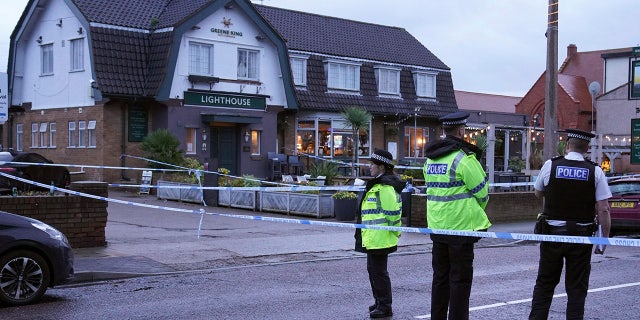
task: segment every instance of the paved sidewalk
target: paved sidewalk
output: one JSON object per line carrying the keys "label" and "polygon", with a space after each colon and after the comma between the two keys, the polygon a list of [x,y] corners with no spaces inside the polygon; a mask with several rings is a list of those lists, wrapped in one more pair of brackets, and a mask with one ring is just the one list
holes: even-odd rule
{"label": "paved sidewalk", "polygon": [[[262,221],[209,215],[203,217],[199,238],[197,233],[202,215],[189,212],[179,212],[110,202],[108,206],[108,220],[106,230],[107,247],[75,249],[75,283],[158,274],[230,267],[251,264],[264,264],[316,259],[329,259],[362,256],[354,251],[354,228],[333,227]],[[132,191],[109,190],[110,198],[155,206],[177,208],[196,211],[203,209],[207,212],[250,216],[255,215],[306,220],[311,218],[216,207],[206,207],[202,205],[161,200],[152,195],[138,195]],[[404,232],[400,240],[398,252],[429,252],[431,243],[428,235]],[[530,233],[534,222],[519,222],[495,225],[488,231]],[[506,244],[513,241],[498,239],[482,239],[478,245]],[[331,218],[326,218],[319,221],[337,222]]]}

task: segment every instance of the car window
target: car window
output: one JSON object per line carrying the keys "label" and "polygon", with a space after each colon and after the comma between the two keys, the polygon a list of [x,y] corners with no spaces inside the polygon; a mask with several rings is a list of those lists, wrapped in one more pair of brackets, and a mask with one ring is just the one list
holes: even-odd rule
{"label": "car window", "polygon": [[612,184],[609,186],[612,193],[612,194],[616,195],[629,194],[640,194],[640,183],[618,183],[616,184]]}

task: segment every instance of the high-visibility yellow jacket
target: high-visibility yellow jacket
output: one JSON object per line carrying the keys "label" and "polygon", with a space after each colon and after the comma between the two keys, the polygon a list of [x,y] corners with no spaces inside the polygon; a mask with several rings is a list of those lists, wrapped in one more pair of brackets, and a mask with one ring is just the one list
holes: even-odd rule
{"label": "high-visibility yellow jacket", "polygon": [[[368,225],[385,226],[401,226],[401,221],[402,207],[401,198],[392,185],[380,184],[376,184],[366,193],[361,204],[361,210],[362,224]],[[368,250],[389,248],[397,245],[400,232],[394,231],[366,229],[362,229],[361,233],[362,237],[362,246]]]}
{"label": "high-visibility yellow jacket", "polygon": [[[475,231],[487,229],[491,225],[484,210],[488,201],[488,187],[486,173],[473,152],[460,148],[452,151],[449,145],[449,153],[436,152],[432,159],[428,153],[428,158],[424,166],[424,171],[427,199],[427,217],[428,227],[434,229]],[[456,143],[465,143],[456,140]]]}

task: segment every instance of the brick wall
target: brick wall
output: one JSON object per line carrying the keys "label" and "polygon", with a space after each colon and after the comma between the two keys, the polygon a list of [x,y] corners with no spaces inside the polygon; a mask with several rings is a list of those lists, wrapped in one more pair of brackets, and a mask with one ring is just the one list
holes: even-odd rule
{"label": "brick wall", "polygon": [[[489,219],[492,223],[503,222],[528,220],[533,221],[537,215],[542,209],[542,201],[536,198],[533,192],[506,192],[502,193],[491,193],[489,202],[485,210]],[[410,221],[412,227],[426,227],[426,194],[413,194],[411,202],[411,214]]]}
{"label": "brick wall", "polygon": [[[57,195],[55,196],[19,196],[15,197],[7,196],[0,197],[0,210],[36,219],[51,225],[66,235],[73,248],[95,247],[106,246],[105,229],[107,221],[107,201],[71,195]],[[77,191],[107,197],[107,183],[93,182],[74,182],[70,188]]]}

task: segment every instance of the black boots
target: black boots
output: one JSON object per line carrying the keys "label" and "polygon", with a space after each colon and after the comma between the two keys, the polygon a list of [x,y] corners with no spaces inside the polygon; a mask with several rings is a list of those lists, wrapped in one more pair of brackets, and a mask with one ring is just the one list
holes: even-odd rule
{"label": "black boots", "polygon": [[370,310],[373,306],[374,308],[370,313],[370,318],[383,318],[390,317],[393,315],[391,307],[376,306],[375,305],[370,307]]}

